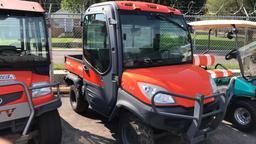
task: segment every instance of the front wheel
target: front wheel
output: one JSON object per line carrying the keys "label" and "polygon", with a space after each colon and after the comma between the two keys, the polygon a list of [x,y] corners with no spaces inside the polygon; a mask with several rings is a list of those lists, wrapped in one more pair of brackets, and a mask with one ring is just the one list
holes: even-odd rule
{"label": "front wheel", "polygon": [[230,120],[232,123],[234,127],[235,127],[241,131],[248,132],[254,130],[255,130],[256,126],[256,102],[250,100],[244,101],[240,100],[242,101],[237,101],[231,105],[231,115]]}
{"label": "front wheel", "polygon": [[154,136],[153,129],[150,127],[144,124],[144,123],[134,116],[130,115],[122,115],[119,122],[119,127],[118,136],[119,134],[118,143],[121,144],[154,144]]}
{"label": "front wheel", "polygon": [[59,114],[57,110],[53,110],[55,111],[52,111],[45,113],[38,118],[38,122],[36,126],[37,131],[38,129],[38,134],[33,137],[28,143],[31,144],[61,144],[62,136],[62,131],[61,120]]}

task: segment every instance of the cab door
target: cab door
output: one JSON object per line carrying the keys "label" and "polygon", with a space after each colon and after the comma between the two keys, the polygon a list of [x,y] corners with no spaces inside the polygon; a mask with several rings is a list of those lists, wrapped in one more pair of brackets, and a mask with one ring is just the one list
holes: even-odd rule
{"label": "cab door", "polygon": [[116,78],[117,72],[117,66],[116,62],[117,54],[116,56],[115,33],[114,25],[109,23],[109,20],[112,19],[111,6],[98,6],[88,9],[84,18],[84,46],[83,50],[84,60],[84,74],[83,72],[84,80],[84,84],[85,94],[88,101],[91,107],[95,110],[104,115],[108,115],[113,108],[116,102],[117,84]]}

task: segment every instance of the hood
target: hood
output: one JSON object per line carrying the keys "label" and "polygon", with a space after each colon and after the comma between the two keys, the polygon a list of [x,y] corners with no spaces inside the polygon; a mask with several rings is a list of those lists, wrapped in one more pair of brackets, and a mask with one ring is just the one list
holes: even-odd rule
{"label": "hood", "polygon": [[[143,68],[137,69],[127,70],[123,73],[122,82],[122,88],[144,102],[150,104],[150,100],[143,95],[139,88],[137,84],[138,82],[142,82],[151,84],[159,86],[164,88],[170,92],[178,94],[192,97],[196,97],[197,94],[202,94],[206,96],[212,95],[212,89],[209,78],[210,76],[208,72],[201,68],[197,66],[190,64],[184,64],[186,65],[165,66],[159,67]],[[193,107],[195,102],[193,101],[174,97],[176,104],[186,107]]]}

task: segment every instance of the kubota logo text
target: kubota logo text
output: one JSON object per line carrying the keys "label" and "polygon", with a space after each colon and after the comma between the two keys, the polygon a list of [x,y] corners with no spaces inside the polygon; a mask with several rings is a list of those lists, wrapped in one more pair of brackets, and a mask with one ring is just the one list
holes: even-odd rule
{"label": "kubota logo text", "polygon": [[12,74],[1,74],[0,76],[0,80],[15,80],[16,78],[16,76]]}
{"label": "kubota logo text", "polygon": [[0,115],[5,114],[9,117],[11,117],[16,108],[11,108],[13,109],[0,110]]}

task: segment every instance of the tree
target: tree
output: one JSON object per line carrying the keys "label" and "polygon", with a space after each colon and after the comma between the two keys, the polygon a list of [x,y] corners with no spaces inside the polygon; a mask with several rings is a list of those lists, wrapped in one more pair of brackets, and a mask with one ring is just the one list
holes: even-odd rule
{"label": "tree", "polygon": [[62,0],[61,4],[61,8],[70,12],[79,13],[83,11],[91,5],[95,3],[103,2],[104,1],[108,1],[106,0]]}
{"label": "tree", "polygon": [[246,15],[244,11],[244,9],[250,14],[254,14],[256,4],[256,0],[207,0],[206,4],[207,14],[210,15]]}

